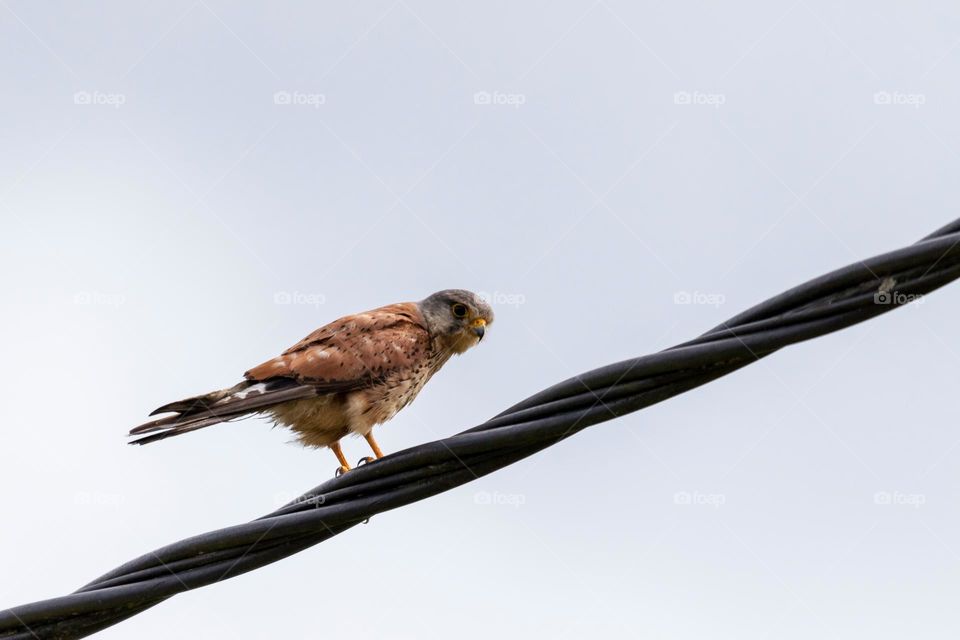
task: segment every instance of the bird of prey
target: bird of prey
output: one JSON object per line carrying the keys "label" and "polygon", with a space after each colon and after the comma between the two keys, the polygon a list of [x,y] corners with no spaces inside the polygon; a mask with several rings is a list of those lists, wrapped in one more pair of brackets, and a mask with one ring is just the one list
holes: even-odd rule
{"label": "bird of prey", "polygon": [[429,379],[455,354],[460,354],[479,343],[494,318],[491,307],[473,292],[453,289],[436,292],[422,301],[392,304],[337,320],[320,328],[276,357],[245,372],[243,381],[231,387],[167,404],[149,414],[174,413],[131,429],[130,436],[140,436],[129,444],[145,444],[253,414],[270,415],[276,423],[291,429],[305,447],[330,447],[340,463],[340,474],[350,469],[339,442],[347,434],[364,436],[377,458],[384,456],[373,436],[373,427],[390,419],[414,399]]}

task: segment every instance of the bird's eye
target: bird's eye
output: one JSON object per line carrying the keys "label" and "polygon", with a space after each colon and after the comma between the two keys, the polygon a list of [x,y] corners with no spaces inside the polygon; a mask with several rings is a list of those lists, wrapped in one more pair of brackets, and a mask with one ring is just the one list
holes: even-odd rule
{"label": "bird's eye", "polygon": [[458,318],[462,318],[466,316],[468,311],[466,305],[460,303],[456,303],[452,305],[452,312],[454,316]]}

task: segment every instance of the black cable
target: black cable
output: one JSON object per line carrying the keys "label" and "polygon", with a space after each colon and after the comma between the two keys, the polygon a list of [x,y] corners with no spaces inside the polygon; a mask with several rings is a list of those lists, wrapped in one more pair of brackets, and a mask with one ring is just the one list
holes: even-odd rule
{"label": "black cable", "polygon": [[601,367],[552,386],[515,405],[486,422],[451,437],[401,451],[326,482],[274,512],[253,521],[185,539],[128,562],[69,595],[19,606],[0,612],[0,639],[80,638],[124,620],[176,594],[250,571],[316,545],[375,515],[452,489],[538,452],[590,426],[633,412],[690,390],[739,369],[790,344],[831,333],[889,311],[960,277],[960,218],[913,245],[849,265],[787,291],[740,314],[695,339],[660,352]]}

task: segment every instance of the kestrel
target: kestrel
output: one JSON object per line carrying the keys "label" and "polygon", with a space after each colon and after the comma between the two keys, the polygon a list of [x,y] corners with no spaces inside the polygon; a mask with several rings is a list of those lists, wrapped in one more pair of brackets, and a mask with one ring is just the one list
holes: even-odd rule
{"label": "kestrel", "polygon": [[322,327],[276,357],[244,373],[244,380],[232,387],[166,404],[149,414],[175,413],[131,429],[130,436],[148,434],[129,443],[145,444],[253,414],[264,414],[295,432],[304,447],[329,447],[339,460],[341,473],[350,469],[339,442],[347,434],[364,436],[378,459],[384,455],[372,435],[373,427],[389,420],[414,399],[430,378],[455,354],[461,354],[480,342],[494,317],[490,306],[474,293],[463,290],[443,290],[419,302],[396,303],[339,319]]}

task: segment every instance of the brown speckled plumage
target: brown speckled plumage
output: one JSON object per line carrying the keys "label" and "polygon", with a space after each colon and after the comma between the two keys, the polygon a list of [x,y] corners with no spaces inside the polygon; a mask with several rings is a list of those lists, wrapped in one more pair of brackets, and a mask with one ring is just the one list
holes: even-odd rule
{"label": "brown speckled plumage", "polygon": [[446,290],[434,294],[423,301],[393,304],[342,318],[320,328],[281,354],[245,372],[245,380],[233,387],[165,405],[154,412],[177,412],[172,416],[158,419],[131,430],[131,435],[144,435],[131,443],[144,444],[249,414],[263,413],[295,432],[302,445],[332,448],[345,467],[338,440],[351,433],[365,436],[379,457],[380,453],[371,433],[374,426],[387,421],[412,401],[428,381],[452,355],[460,354],[479,342],[494,316],[489,306],[476,295],[464,290]]}

